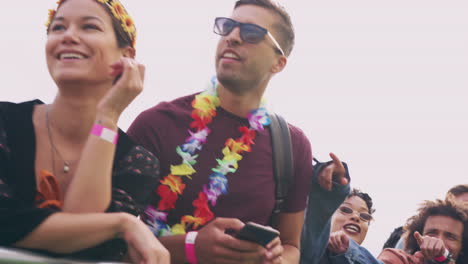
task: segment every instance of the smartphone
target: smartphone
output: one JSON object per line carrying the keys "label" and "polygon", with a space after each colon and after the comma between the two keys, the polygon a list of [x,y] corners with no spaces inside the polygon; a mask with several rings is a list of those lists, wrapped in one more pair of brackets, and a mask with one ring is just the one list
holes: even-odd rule
{"label": "smartphone", "polygon": [[280,232],[270,227],[265,226],[251,222],[247,222],[243,228],[235,236],[240,239],[256,243],[265,246],[269,243],[274,239],[279,236]]}

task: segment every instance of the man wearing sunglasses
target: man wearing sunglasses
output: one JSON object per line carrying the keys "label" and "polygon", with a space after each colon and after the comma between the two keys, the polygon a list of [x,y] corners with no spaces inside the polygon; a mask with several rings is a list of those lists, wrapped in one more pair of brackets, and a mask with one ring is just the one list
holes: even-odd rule
{"label": "man wearing sunglasses", "polygon": [[[249,221],[269,226],[275,202],[275,181],[273,175],[271,140],[269,129],[264,128],[268,123],[261,105],[263,95],[271,78],[285,68],[294,43],[294,33],[290,18],[284,9],[271,0],[238,0],[230,17],[219,17],[214,20],[214,32],[220,36],[215,56],[216,78],[212,79],[211,88],[204,93],[185,96],[168,103],[162,103],[142,113],[129,128],[128,135],[151,151],[161,160],[161,176],[167,175],[154,193],[159,195],[152,203],[152,208],[146,210],[145,221],[157,236],[167,235],[159,239],[171,253],[172,263],[298,263],[300,238],[312,170],[312,157],[310,143],[302,131],[295,126],[289,125],[294,159],[294,175],[282,210],[274,227],[280,231],[280,236],[265,246],[239,239],[229,234],[238,232]],[[178,175],[188,172],[183,180]]]}

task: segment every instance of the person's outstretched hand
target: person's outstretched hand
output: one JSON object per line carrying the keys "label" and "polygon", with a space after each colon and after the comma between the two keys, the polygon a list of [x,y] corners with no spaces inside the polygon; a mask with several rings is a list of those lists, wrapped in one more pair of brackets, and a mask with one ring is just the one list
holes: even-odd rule
{"label": "person's outstretched hand", "polygon": [[337,182],[342,185],[348,184],[348,180],[346,177],[346,170],[344,166],[338,157],[334,153],[330,153],[330,155],[332,162],[319,172],[318,179],[317,179],[319,184],[322,188],[330,191],[332,189],[332,185],[333,181]]}
{"label": "person's outstretched hand", "polygon": [[433,260],[436,258],[443,256],[446,250],[446,248],[442,240],[438,238],[429,236],[422,236],[419,232],[415,231],[414,236],[420,248],[421,252],[426,260]]}
{"label": "person's outstretched hand", "polygon": [[349,245],[349,239],[347,235],[341,230],[340,230],[330,234],[328,245],[328,247],[329,251],[336,255],[344,254],[348,249]]}

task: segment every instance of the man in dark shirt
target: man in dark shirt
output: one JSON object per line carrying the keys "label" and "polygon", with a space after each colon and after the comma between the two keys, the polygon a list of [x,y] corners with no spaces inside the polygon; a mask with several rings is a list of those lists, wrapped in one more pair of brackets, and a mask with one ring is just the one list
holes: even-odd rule
{"label": "man in dark shirt", "polygon": [[[169,251],[173,262],[206,263],[298,263],[300,238],[312,170],[312,155],[309,141],[299,128],[289,125],[294,161],[294,173],[284,207],[278,218],[278,224],[274,227],[280,231],[280,236],[264,247],[254,243],[238,239],[227,233],[238,232],[248,220],[265,225],[269,224],[275,200],[275,183],[273,175],[272,152],[268,116],[261,103],[264,92],[271,78],[285,67],[294,42],[294,33],[290,18],[284,9],[270,0],[241,0],[236,2],[231,18],[216,18],[214,31],[221,36],[216,53],[216,76],[204,92],[181,97],[171,102],[164,102],[142,113],[131,126],[128,132],[131,137],[154,153],[160,159],[163,178],[161,186],[154,192],[156,196],[146,211],[145,221]],[[344,170],[340,164],[330,164],[329,176],[336,169]]]}

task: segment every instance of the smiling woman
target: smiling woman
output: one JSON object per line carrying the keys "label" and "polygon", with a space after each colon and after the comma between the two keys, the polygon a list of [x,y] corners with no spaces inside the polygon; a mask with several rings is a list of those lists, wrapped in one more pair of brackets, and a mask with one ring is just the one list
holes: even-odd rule
{"label": "smiling woman", "polygon": [[[75,9],[84,4],[71,1],[61,1],[58,12],[51,11],[50,21],[47,25],[48,38],[46,46],[46,55],[48,67],[52,77],[59,86],[61,82],[74,81],[74,78],[81,78],[86,77],[92,80],[100,80],[104,81],[114,77],[109,75],[109,66],[118,61],[121,56],[128,58],[134,57],[134,46],[136,29],[132,23],[129,27],[125,21],[131,20],[119,2],[103,3],[96,3],[85,9],[89,9],[94,6],[94,15],[80,14]],[[80,45],[67,45],[75,42],[82,44]]]}
{"label": "smiling woman", "polygon": [[376,210],[372,208],[373,202],[369,195],[354,188],[344,201],[334,213],[331,220],[331,229],[327,249],[318,262],[315,259],[313,263],[325,264],[344,263],[372,264],[378,262],[367,249],[361,246],[366,237],[370,223],[373,220],[372,213]]}
{"label": "smiling woman", "polygon": [[367,234],[368,229],[374,209],[372,209],[372,200],[369,195],[354,189],[348,197],[336,211],[332,217],[331,233],[336,232],[341,230],[357,243],[362,244]]}
{"label": "smiling woman", "polygon": [[145,206],[150,192],[156,187],[159,176],[159,164],[157,158],[145,149],[133,143],[117,126],[120,115],[143,89],[145,67],[134,60],[136,31],[133,21],[118,0],[66,0],[59,1],[57,11],[50,11],[47,26],[46,58],[49,71],[59,90],[54,102],[48,105],[36,100],[17,104],[6,102],[0,103],[0,212],[0,246],[19,247],[51,254],[86,259],[121,260],[127,253],[132,262],[169,263],[169,254],[151,232],[137,217]]}

